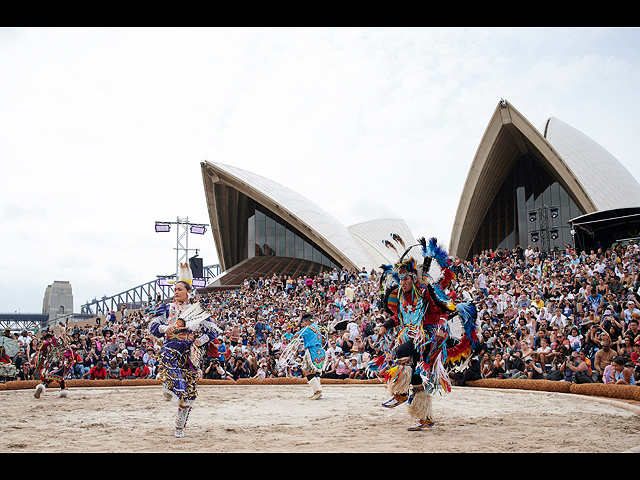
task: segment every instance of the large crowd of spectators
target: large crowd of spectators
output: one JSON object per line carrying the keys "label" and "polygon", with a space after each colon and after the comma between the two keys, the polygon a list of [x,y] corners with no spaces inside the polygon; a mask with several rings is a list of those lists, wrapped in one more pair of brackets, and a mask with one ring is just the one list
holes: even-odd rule
{"label": "large crowd of spectators", "polygon": [[[448,294],[454,302],[469,301],[476,303],[481,324],[481,346],[476,360],[451,377],[458,386],[477,378],[527,378],[577,382],[595,382],[635,384],[640,372],[640,331],[638,326],[640,319],[640,246],[632,242],[627,246],[578,252],[567,246],[565,250],[545,254],[532,247],[482,252],[468,261],[453,261],[457,276]],[[238,289],[216,291],[196,296],[195,300],[205,303],[223,333],[206,347],[201,367],[204,378],[219,379],[301,377],[301,356],[285,366],[279,360],[280,354],[291,340],[301,314],[312,313],[325,334],[327,357],[323,378],[371,378],[365,363],[383,353],[377,345],[379,326],[387,319],[379,304],[380,295],[379,272],[327,271],[315,277],[290,278],[276,275],[249,279]],[[153,378],[157,375],[160,340],[151,336],[147,328],[159,299],[150,299],[142,308],[109,313],[90,322],[82,322],[68,326],[76,362],[70,378],[106,379]],[[43,332],[24,332],[12,335],[22,346],[12,359],[3,354],[0,361],[14,363],[18,379],[37,379],[34,369]]]}
{"label": "large crowd of spectators", "polygon": [[582,383],[596,382],[630,384],[635,385],[640,369],[638,354],[640,350],[640,303],[638,293],[640,286],[640,246],[630,240],[628,245],[618,245],[613,248],[576,252],[568,244],[563,251],[556,250],[547,255],[537,249],[519,247],[510,251],[484,251],[467,262],[455,261],[459,281],[454,294],[464,300],[473,301],[478,305],[485,347],[479,366],[479,374],[485,378],[520,378],[560,380]]}

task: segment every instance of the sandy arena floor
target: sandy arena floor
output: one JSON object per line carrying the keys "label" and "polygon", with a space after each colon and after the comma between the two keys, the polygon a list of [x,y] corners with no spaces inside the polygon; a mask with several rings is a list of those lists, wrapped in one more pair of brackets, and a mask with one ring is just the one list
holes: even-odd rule
{"label": "sandy arena floor", "polygon": [[625,403],[565,394],[511,390],[505,391],[475,388],[455,388],[450,395],[434,397],[435,427],[419,432],[408,432],[405,428],[411,424],[405,405],[387,410],[379,404],[387,398],[385,387],[376,385],[354,386],[324,385],[324,397],[318,401],[308,400],[309,389],[303,385],[277,386],[199,386],[199,397],[190,416],[185,438],[177,439],[172,435],[176,404],[163,401],[160,387],[136,387],[71,389],[68,399],[58,398],[58,389],[50,389],[39,399],[34,399],[32,390],[0,391],[0,410],[3,420],[0,450],[6,452],[356,452],[505,452],[623,452],[640,446],[640,415],[637,407],[625,407]]}

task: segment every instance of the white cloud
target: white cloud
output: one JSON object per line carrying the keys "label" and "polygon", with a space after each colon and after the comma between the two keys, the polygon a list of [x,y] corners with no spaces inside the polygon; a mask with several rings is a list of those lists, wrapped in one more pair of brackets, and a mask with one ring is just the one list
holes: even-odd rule
{"label": "white cloud", "polygon": [[[0,28],[1,91],[0,138],[3,172],[0,178],[0,246],[3,252],[0,311],[39,311],[46,286],[55,280],[70,280],[74,290],[76,311],[86,299],[115,294],[171,270],[175,264],[175,234],[155,234],[153,222],[187,216],[193,221],[208,223],[199,164],[203,159],[236,165],[260,174],[300,192],[348,224],[395,214],[404,218],[417,236],[435,235],[447,242],[469,165],[499,98],[506,98],[537,127],[552,115],[583,131],[611,151],[640,179],[633,140],[638,127],[638,29],[363,29],[184,29]],[[210,234],[192,240],[207,264],[218,263]]]}

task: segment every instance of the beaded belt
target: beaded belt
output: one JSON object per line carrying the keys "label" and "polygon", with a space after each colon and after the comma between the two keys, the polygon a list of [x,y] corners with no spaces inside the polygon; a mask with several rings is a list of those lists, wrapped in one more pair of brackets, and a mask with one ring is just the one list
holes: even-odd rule
{"label": "beaded belt", "polygon": [[179,331],[177,332],[175,331],[171,334],[166,336],[168,338],[172,340],[188,340],[189,338],[190,333],[187,329],[183,331]]}

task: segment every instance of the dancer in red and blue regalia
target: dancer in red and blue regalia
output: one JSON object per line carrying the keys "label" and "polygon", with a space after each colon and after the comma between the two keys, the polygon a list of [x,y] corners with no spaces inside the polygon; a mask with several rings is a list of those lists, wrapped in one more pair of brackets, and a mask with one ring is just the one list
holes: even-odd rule
{"label": "dancer in red and blue regalia", "polygon": [[[371,372],[384,363],[385,367],[376,373],[386,382],[391,398],[382,404],[391,409],[407,402],[409,415],[418,422],[407,429],[414,432],[433,425],[432,396],[436,393],[445,394],[451,392],[451,382],[446,368],[470,355],[478,342],[477,331],[477,311],[473,303],[456,304],[451,302],[445,291],[455,277],[448,254],[437,244],[437,240],[433,238],[428,242],[422,237],[417,245],[410,246],[395,264],[382,266],[384,290],[382,297],[382,306],[390,317],[380,329],[380,337],[387,337],[391,331],[396,330],[395,342],[393,346],[394,362],[383,356],[373,360],[369,366]],[[422,265],[406,254],[414,247],[420,247],[423,258]]]}

